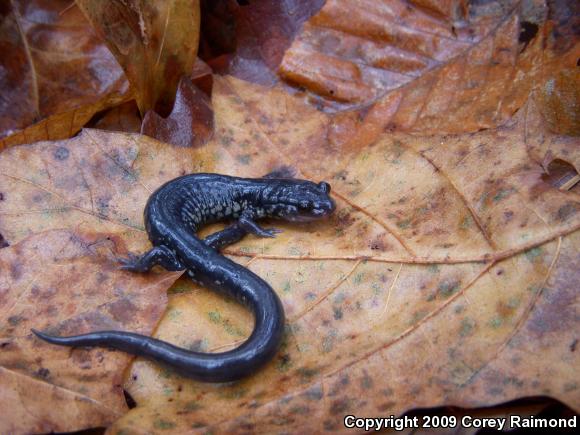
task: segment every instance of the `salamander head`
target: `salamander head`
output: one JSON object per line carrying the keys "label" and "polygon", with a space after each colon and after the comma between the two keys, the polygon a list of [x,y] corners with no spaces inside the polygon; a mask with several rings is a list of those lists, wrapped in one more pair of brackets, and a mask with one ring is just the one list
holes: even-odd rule
{"label": "salamander head", "polygon": [[278,185],[270,191],[264,201],[269,204],[272,211],[270,216],[280,218],[285,220],[302,222],[309,221],[325,217],[329,215],[334,211],[336,206],[330,195],[331,186],[325,182],[315,183],[303,180],[282,180]]}

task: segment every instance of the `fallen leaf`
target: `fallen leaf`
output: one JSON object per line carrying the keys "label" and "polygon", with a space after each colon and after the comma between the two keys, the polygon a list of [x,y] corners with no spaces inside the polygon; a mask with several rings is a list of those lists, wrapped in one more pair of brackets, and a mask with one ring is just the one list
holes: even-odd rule
{"label": "fallen leaf", "polygon": [[61,432],[108,425],[127,411],[122,389],[123,369],[132,357],[122,353],[101,349],[96,352],[52,346],[37,339],[29,329],[34,328],[58,335],[71,335],[95,330],[118,329],[150,334],[162,311],[166,298],[164,290],[177,278],[176,274],[154,274],[147,276],[137,276],[117,270],[117,265],[108,257],[116,242],[108,235],[66,230],[55,230],[35,234],[10,247],[0,250],[0,390],[0,407],[3,411],[0,421],[0,433],[22,433]]}
{"label": "fallen leaf", "polygon": [[540,83],[546,70],[560,70],[551,63],[560,63],[567,53],[576,63],[578,48],[569,42],[575,39],[570,23],[574,18],[574,2],[507,1],[471,2],[465,9],[458,6],[464,2],[425,2],[358,0],[337,1],[329,0],[319,12],[305,23],[302,30],[284,56],[278,72],[285,80],[307,91],[306,95],[317,107],[333,112],[363,108],[362,115],[371,107],[383,104],[396,94],[396,113],[384,126],[391,125],[403,130],[431,134],[470,132],[502,125],[524,104],[531,89]]}
{"label": "fallen leaf", "polygon": [[90,123],[86,124],[86,127],[104,130],[131,133],[139,133],[141,129],[141,120],[139,111],[135,101],[133,100],[111,108],[93,117]]}
{"label": "fallen leaf", "polygon": [[[107,329],[122,329],[149,334],[164,306],[163,291],[177,278],[175,274],[151,274],[140,276],[116,270],[115,257],[126,255],[127,251],[140,252],[148,248],[142,217],[145,201],[155,188],[176,176],[198,171],[203,167],[211,171],[212,150],[173,148],[145,136],[86,130],[79,136],[66,141],[38,143],[9,148],[0,154],[0,232],[10,246],[0,250],[3,257],[0,261],[0,320],[1,338],[7,342],[0,356],[1,377],[0,402],[7,405],[17,399],[18,411],[2,421],[8,431],[20,433],[76,430],[109,424],[126,410],[120,386],[124,367],[131,358],[127,355],[100,349],[88,352],[47,345],[30,335],[31,326],[61,335]],[[62,418],[62,411],[78,401],[83,402],[70,410],[69,418]],[[100,245],[104,249],[103,255],[95,253]],[[124,312],[136,314],[127,318],[122,316]],[[57,400],[61,407],[53,407],[53,400]]]}
{"label": "fallen leaf", "polygon": [[[281,2],[274,0],[258,0],[239,5],[231,1],[220,2],[213,0],[205,6],[209,21],[205,26],[208,45],[212,46],[218,40],[218,51],[231,48],[233,52],[228,54],[226,61],[219,65],[214,58],[207,58],[216,72],[222,74],[230,74],[238,78],[261,84],[272,84],[278,81],[276,71],[286,50],[290,45],[303,23],[322,7],[323,0],[294,0]],[[228,41],[235,40],[235,47],[229,47]],[[228,38],[224,38],[224,32]]]}
{"label": "fallen leaf", "polygon": [[[327,142],[334,120],[278,88],[265,88],[228,77],[215,81],[213,103],[216,115],[216,137],[205,146],[197,149],[168,147],[143,136],[115,134],[89,130],[71,141],[14,147],[0,155],[2,206],[0,231],[12,245],[39,231],[60,228],[79,231],[83,227],[121,239],[128,251],[147,249],[140,214],[150,192],[164,181],[182,173],[208,171],[258,177],[283,163],[293,165],[305,178],[330,181],[339,208],[331,220],[302,227],[283,223],[284,233],[274,241],[250,237],[228,251],[270,282],[283,299],[289,322],[282,351],[268,367],[251,378],[232,384],[218,386],[189,381],[144,360],[135,363],[127,387],[139,406],[117,421],[110,430],[184,429],[208,426],[226,432],[241,428],[275,428],[281,422],[296,432],[312,421],[299,418],[304,412],[317,417],[324,427],[335,427],[346,411],[400,413],[414,407],[451,403],[476,407],[530,394],[547,394],[578,408],[572,347],[575,319],[571,313],[580,223],[578,195],[561,191],[543,181],[542,160],[547,151],[576,165],[580,163],[578,140],[544,133],[531,140],[525,134],[539,127],[531,113],[500,129],[465,135],[420,137],[401,134],[384,134],[373,146],[356,149]],[[219,350],[238,345],[251,330],[251,316],[235,303],[183,282],[173,289],[170,304],[156,334],[160,337],[191,348]],[[511,357],[540,351],[544,357],[523,366]]]}
{"label": "fallen leaf", "polygon": [[184,76],[180,82],[172,112],[167,118],[162,118],[154,111],[150,111],[145,115],[140,132],[163,142],[183,147],[198,147],[206,143],[211,137],[213,133],[213,112],[210,100],[205,93],[192,83],[190,78]]}
{"label": "fallen leaf", "polygon": [[540,93],[540,98],[542,102],[543,114],[548,123],[551,130],[561,134],[567,134],[573,136],[580,136],[580,75],[579,68],[577,64],[580,57],[580,45],[578,45],[576,52],[572,52],[567,67],[558,70],[551,76],[547,78],[543,87]]}
{"label": "fallen leaf", "polygon": [[11,246],[0,249],[0,335],[5,344],[0,355],[0,401],[3,409],[19,404],[9,418],[3,418],[0,432],[21,433],[77,430],[90,427],[107,425],[126,411],[121,387],[124,369],[131,356],[101,349],[89,352],[51,346],[31,336],[30,327],[64,335],[106,329],[122,329],[150,334],[165,304],[164,290],[179,276],[174,274],[151,274],[140,276],[116,270],[115,257],[126,255],[127,251],[143,251],[148,247],[142,219],[144,201],[155,187],[176,176],[198,170],[190,154],[182,148],[172,153],[164,145],[145,136],[85,130],[81,136],[67,141],[47,142],[13,147],[0,154],[0,232]]}
{"label": "fallen leaf", "polygon": [[77,133],[94,114],[129,98],[128,84],[120,67],[104,45],[94,33],[90,25],[71,0],[61,0],[48,2],[16,0],[4,3],[0,10],[0,49],[3,54],[0,64],[0,88],[2,95],[0,102],[0,150],[16,144],[67,138]]}
{"label": "fallen leaf", "polygon": [[190,78],[182,78],[190,84],[178,88],[176,99],[172,112],[167,119],[162,118],[153,111],[149,111],[143,124],[135,101],[131,101],[104,111],[96,115],[86,127],[123,132],[141,132],[164,142],[182,146],[189,146],[193,143],[197,145],[201,144],[208,140],[213,131],[213,115],[208,98],[205,94],[210,95],[213,82],[212,72],[208,65],[199,59],[196,60]]}
{"label": "fallen leaf", "polygon": [[181,0],[140,2],[133,0],[126,2],[104,2],[97,0],[79,0],[75,2],[95,27],[125,72],[129,81],[133,87],[136,100],[142,114],[149,110],[153,109],[162,115],[169,113],[173,104],[178,83],[181,77],[190,74],[196,58],[199,35],[199,24],[200,16],[198,0]]}
{"label": "fallen leaf", "polygon": [[166,181],[186,173],[197,172],[211,161],[206,150],[192,151],[188,149],[171,147],[142,135],[105,132],[87,129],[79,136],[66,141],[54,142],[44,142],[16,147],[0,153],[0,232],[11,246],[32,234],[47,230],[67,228],[77,231],[87,228],[94,232],[118,235],[124,239],[128,250],[133,251],[143,250],[147,245],[142,215],[146,199],[155,189]]}
{"label": "fallen leaf", "polygon": [[[578,357],[572,350],[575,338],[574,289],[579,288],[580,200],[577,194],[558,190],[542,180],[543,170],[535,156],[550,150],[579,166],[580,154],[579,140],[544,132],[541,142],[528,149],[526,134],[534,118],[524,111],[508,126],[475,134],[420,137],[399,133],[382,135],[372,146],[361,149],[336,149],[327,140],[331,119],[278,88],[265,88],[232,78],[215,81],[213,101],[216,117],[216,137],[204,148],[213,153],[212,171],[255,176],[283,163],[293,165],[305,179],[330,181],[338,208],[332,220],[303,226],[275,223],[285,231],[274,241],[248,237],[226,252],[267,280],[282,298],[289,322],[280,354],[263,370],[246,380],[217,386],[188,380],[149,362],[137,359],[125,386],[138,405],[108,429],[111,434],[126,430],[138,433],[164,429],[179,432],[196,429],[221,433],[286,430],[291,432],[341,430],[343,415],[399,415],[410,409],[449,404],[466,407],[486,406],[529,395],[549,395],[579,410],[580,398],[576,385]],[[251,331],[251,316],[234,303],[182,280],[171,291],[170,303],[155,335],[184,347],[219,352],[240,344]]]}
{"label": "fallen leaf", "polygon": [[[580,200],[577,191],[552,182],[545,174],[558,161],[577,171],[580,166],[580,139],[553,133],[544,84],[572,65],[574,44],[562,37],[573,29],[564,4],[477,2],[472,10],[455,8],[455,2],[406,1],[406,13],[440,25],[426,40],[433,42],[469,12],[466,27],[455,27],[456,36],[428,46],[434,55],[453,52],[436,67],[419,71],[416,79],[367,101],[330,103],[329,109],[357,109],[328,114],[316,108],[327,102],[306,90],[291,95],[283,82],[267,88],[231,77],[215,78],[212,99],[216,131],[210,142],[194,149],[166,146],[142,136],[86,131],[74,140],[17,147],[0,154],[0,231],[12,249],[41,231],[62,229],[74,233],[107,234],[116,244],[110,251],[142,251],[148,248],[140,216],[148,195],[163,182],[185,172],[217,172],[242,176],[260,176],[282,165],[293,166],[299,177],[330,182],[338,208],[330,220],[303,225],[271,222],[285,231],[273,241],[249,236],[224,252],[268,281],[281,297],[287,314],[287,327],[281,351],[265,369],[239,382],[216,385],[186,379],[153,363],[136,359],[124,384],[137,405],[108,428],[110,433],[279,431],[304,432],[342,431],[343,415],[399,415],[410,409],[447,405],[481,407],[532,394],[554,397],[579,410],[576,303],[579,286]],[[169,306],[153,335],[191,349],[219,351],[238,346],[252,330],[252,315],[233,302],[181,279],[170,290]],[[460,58],[486,61],[465,73],[490,93],[471,94],[463,79],[459,109],[455,110],[451,88],[440,73],[463,72]],[[330,17],[340,24],[356,18],[354,11],[371,20],[358,30],[373,32],[373,13],[386,11],[378,1]],[[389,31],[425,30],[420,19],[410,27],[387,20]],[[517,84],[506,88],[504,73],[516,69]],[[330,0],[314,20],[342,4]],[[463,52],[452,50],[462,37],[468,38]],[[434,133],[427,135],[407,134],[401,129]],[[14,382],[4,394],[18,395]]]}

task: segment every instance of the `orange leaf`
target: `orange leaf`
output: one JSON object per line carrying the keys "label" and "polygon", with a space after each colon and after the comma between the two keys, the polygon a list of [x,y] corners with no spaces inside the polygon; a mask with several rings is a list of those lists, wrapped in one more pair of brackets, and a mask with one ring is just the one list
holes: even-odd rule
{"label": "orange leaf", "polygon": [[[455,133],[475,131],[504,124],[524,104],[531,89],[540,83],[545,70],[562,61],[562,55],[574,49],[566,32],[566,23],[574,12],[563,4],[551,2],[471,2],[466,9],[454,6],[463,2],[386,0],[329,0],[320,11],[308,21],[282,60],[279,72],[284,79],[307,90],[314,103],[332,112],[377,106],[398,93],[396,113],[389,125],[408,131],[426,133]],[[560,18],[559,26],[554,27],[552,17]],[[558,52],[558,56],[552,57],[550,52]]]}

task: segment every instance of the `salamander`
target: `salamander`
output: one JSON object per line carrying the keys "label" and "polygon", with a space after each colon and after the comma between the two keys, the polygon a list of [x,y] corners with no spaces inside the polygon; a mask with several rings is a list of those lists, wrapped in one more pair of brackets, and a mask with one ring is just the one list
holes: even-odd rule
{"label": "salamander", "polygon": [[[282,304],[274,290],[261,278],[246,268],[220,254],[220,249],[240,240],[248,233],[263,237],[275,237],[279,230],[262,228],[255,220],[262,218],[272,218],[290,221],[309,221],[330,215],[336,206],[330,195],[330,185],[325,182],[318,183],[292,178],[288,168],[282,168],[261,178],[243,178],[207,173],[185,175],[165,183],[150,196],[144,211],[145,227],[153,248],[142,255],[129,254],[127,258],[119,259],[122,269],[135,272],[146,272],[157,264],[170,271],[184,270],[194,282],[234,298],[252,311],[255,319],[254,328],[249,338],[237,348],[221,353],[205,353],[187,350],[154,338],[134,333],[118,331],[103,331],[64,337],[53,336],[36,330],[32,330],[38,337],[50,343],[64,346],[109,347],[149,359],[170,367],[181,374],[194,379],[210,382],[224,382],[236,380],[251,374],[274,357],[281,342],[285,322]],[[194,235],[202,225],[229,219],[234,223],[202,240]]]}

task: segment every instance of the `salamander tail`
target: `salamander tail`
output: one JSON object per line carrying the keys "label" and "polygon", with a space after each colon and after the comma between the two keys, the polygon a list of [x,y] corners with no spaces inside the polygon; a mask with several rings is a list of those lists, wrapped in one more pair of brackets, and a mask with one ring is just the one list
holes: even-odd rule
{"label": "salamander tail", "polygon": [[34,334],[41,339],[52,344],[74,347],[93,346],[105,346],[110,345],[109,341],[115,332],[116,331],[107,331],[71,336],[60,337],[47,334],[32,328],[31,330]]}

